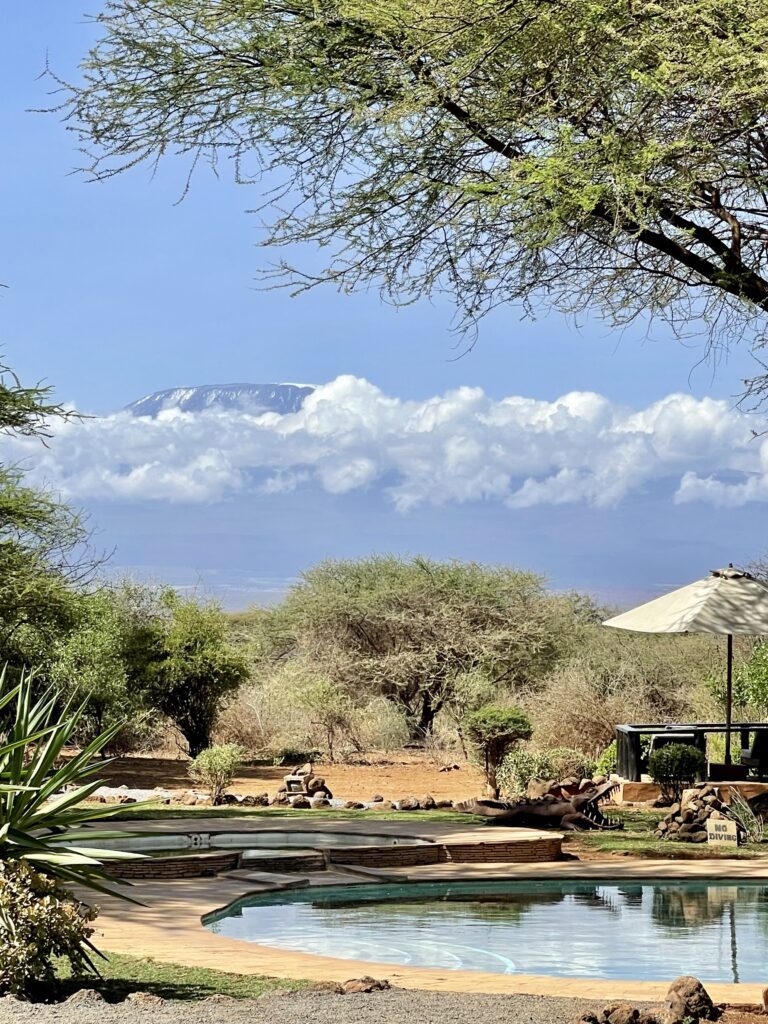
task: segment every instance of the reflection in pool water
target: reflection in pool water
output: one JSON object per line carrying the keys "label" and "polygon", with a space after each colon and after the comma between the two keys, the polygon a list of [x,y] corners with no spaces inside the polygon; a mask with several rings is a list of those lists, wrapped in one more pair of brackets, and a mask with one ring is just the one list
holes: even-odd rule
{"label": "reflection in pool water", "polygon": [[768,930],[768,886],[762,884],[666,881],[620,882],[528,881],[510,882],[427,883],[302,889],[249,897],[205,920],[206,926],[219,934],[286,950],[374,962],[458,970],[637,979],[669,979],[682,974],[694,974],[708,981],[743,982],[764,981]]}

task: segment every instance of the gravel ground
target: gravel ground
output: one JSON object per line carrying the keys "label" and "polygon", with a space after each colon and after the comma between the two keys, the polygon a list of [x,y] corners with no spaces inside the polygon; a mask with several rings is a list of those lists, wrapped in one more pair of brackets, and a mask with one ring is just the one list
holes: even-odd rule
{"label": "gravel ground", "polygon": [[319,993],[272,995],[253,1000],[220,1001],[212,999],[197,1002],[171,1001],[155,1005],[139,1005],[131,1001],[117,1004],[75,1002],[52,1005],[31,1005],[0,999],[0,1022],[18,1024],[261,1024],[407,1024],[522,1024],[567,1024],[582,1010],[595,1007],[596,1003],[569,999],[531,996],[495,996],[391,990],[386,992],[338,996]]}

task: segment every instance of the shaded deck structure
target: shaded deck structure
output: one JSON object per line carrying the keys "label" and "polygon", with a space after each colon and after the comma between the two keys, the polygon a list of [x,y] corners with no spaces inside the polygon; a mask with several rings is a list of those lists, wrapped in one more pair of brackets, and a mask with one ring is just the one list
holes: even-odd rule
{"label": "shaded deck structure", "polygon": [[732,765],[708,762],[706,778],[713,781],[764,781],[768,780],[768,723],[736,723],[729,725],[719,723],[624,724],[616,726],[617,752],[617,773],[626,781],[639,782],[647,768],[647,759],[643,754],[643,738],[650,738],[652,750],[670,743],[682,743],[692,745],[707,755],[707,736],[711,734],[727,734],[739,737],[741,755]]}

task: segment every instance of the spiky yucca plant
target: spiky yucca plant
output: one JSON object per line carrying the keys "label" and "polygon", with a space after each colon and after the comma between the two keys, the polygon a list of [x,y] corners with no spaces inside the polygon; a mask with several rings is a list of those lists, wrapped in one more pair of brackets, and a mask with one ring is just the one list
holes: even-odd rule
{"label": "spiky yucca plant", "polygon": [[88,827],[90,822],[110,816],[116,808],[88,806],[85,802],[101,784],[94,776],[107,763],[98,756],[120,730],[120,723],[110,727],[78,753],[67,759],[63,757],[64,748],[72,746],[75,733],[86,706],[62,701],[57,690],[49,689],[35,700],[32,673],[23,672],[17,685],[9,684],[7,670],[0,674],[0,716],[7,722],[5,732],[0,732],[0,861],[22,860],[46,874],[66,882],[108,893],[115,892],[104,884],[110,880],[102,860],[134,859],[140,855],[98,848],[98,842],[121,837],[126,833],[93,830]]}

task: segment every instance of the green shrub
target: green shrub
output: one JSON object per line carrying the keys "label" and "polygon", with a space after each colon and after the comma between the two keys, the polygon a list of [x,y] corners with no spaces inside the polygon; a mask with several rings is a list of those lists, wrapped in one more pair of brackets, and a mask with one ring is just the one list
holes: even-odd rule
{"label": "green shrub", "polygon": [[604,750],[597,761],[597,773],[602,775],[609,776],[617,771],[617,743],[615,738]]}
{"label": "green shrub", "polygon": [[585,778],[592,778],[596,771],[597,766],[594,760],[580,751],[563,747],[541,751],[515,750],[507,754],[502,763],[497,774],[500,790],[510,796],[523,794],[532,780],[537,778],[542,779],[560,781],[570,777]]}
{"label": "green shrub", "polygon": [[[62,699],[60,692],[52,687],[35,700],[33,677],[23,671],[16,686],[10,682],[10,673],[4,670],[0,674],[0,704],[5,730],[0,735],[0,861],[24,860],[61,880],[104,891],[104,882],[111,880],[103,868],[102,859],[123,860],[140,858],[144,855],[96,848],[99,840],[113,838],[112,833],[83,829],[93,821],[109,817],[115,813],[116,807],[95,807],[85,802],[102,783],[95,775],[105,763],[98,758],[120,729],[120,723],[113,724],[74,756],[64,757],[64,750],[74,746],[86,705],[77,708]],[[87,855],[78,843],[87,836],[88,844]]]}
{"label": "green shrub", "polygon": [[218,804],[230,785],[237,771],[242,765],[245,755],[244,749],[236,743],[228,743],[210,747],[201,751],[188,767],[189,775],[208,790],[212,804]]}
{"label": "green shrub", "polygon": [[557,781],[575,777],[580,780],[586,778],[591,778],[595,775],[597,767],[596,761],[591,757],[578,750],[565,747],[551,748],[545,752],[551,764],[553,773],[552,777]]}
{"label": "green shrub", "polygon": [[90,954],[96,952],[90,941],[93,930],[90,924],[96,916],[97,911],[77,903],[52,878],[42,875],[24,861],[0,861],[0,994],[11,994],[22,997],[32,996],[49,988],[55,981],[54,958],[65,958],[73,974],[78,975],[95,970]]}
{"label": "green shrub", "polygon": [[480,754],[483,762],[488,790],[491,795],[498,796],[499,790],[497,772],[508,752],[521,740],[529,739],[532,732],[531,723],[523,711],[516,707],[508,707],[488,704],[482,707],[467,716],[464,723],[466,732],[473,744]]}
{"label": "green shrub", "polygon": [[706,766],[706,756],[698,749],[690,745],[673,743],[665,745],[655,750],[650,756],[648,764],[650,777],[660,786],[663,797],[676,802],[681,799],[683,789],[691,786],[699,774],[703,772]]}
{"label": "green shrub", "polygon": [[551,771],[551,764],[545,752],[532,751],[523,749],[518,749],[512,751],[505,756],[497,773],[497,780],[501,791],[504,795],[513,796],[524,794],[530,781],[536,778],[553,778]]}

